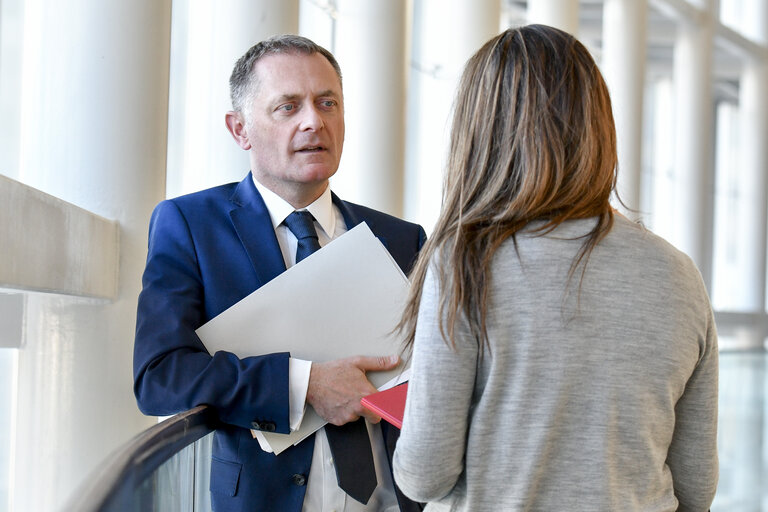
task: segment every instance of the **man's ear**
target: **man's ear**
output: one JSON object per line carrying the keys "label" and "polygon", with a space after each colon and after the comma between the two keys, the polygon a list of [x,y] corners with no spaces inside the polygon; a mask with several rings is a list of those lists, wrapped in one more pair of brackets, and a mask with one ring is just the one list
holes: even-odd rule
{"label": "man's ear", "polygon": [[225,115],[225,122],[228,130],[236,142],[242,149],[247,150],[251,149],[251,144],[249,140],[244,120],[242,115],[240,112],[232,111],[228,111]]}

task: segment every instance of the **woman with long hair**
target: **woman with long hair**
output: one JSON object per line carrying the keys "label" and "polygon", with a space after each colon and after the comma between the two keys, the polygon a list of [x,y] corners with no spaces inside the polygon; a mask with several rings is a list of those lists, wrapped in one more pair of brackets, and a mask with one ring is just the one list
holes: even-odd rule
{"label": "woman with long hair", "polygon": [[691,259],[645,228],[615,213],[609,201],[616,185],[616,138],[608,90],[588,50],[570,34],[547,26],[534,25],[508,30],[489,41],[468,61],[456,97],[442,212],[413,272],[411,295],[401,324],[413,362],[403,427],[393,461],[396,482],[408,497],[429,503],[427,510],[510,511],[517,510],[656,511],[707,510],[714,496],[718,472],[716,445],[718,352],[716,331],[708,296],[700,275]]}

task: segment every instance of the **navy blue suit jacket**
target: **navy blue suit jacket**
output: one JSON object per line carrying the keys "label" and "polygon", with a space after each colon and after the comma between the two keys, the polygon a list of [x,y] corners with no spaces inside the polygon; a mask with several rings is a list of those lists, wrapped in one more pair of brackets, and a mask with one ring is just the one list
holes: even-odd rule
{"label": "navy blue suit jacket", "polygon": [[[251,427],[283,433],[289,433],[288,370],[289,352],[268,354],[240,359],[228,352],[208,353],[194,330],[286,270],[268,211],[249,174],[242,182],[224,185],[162,202],[155,208],[150,222],[148,255],[138,305],[134,360],[134,390],[140,410],[149,415],[171,415],[205,403],[213,407],[224,426],[215,433],[211,471],[212,503],[216,512],[250,510],[301,511],[314,445],[314,436],[276,456],[262,451],[250,432]],[[333,202],[340,210],[349,229],[364,220],[407,274],[426,238],[422,227],[370,209],[342,201],[333,195]],[[390,457],[398,431],[381,422]],[[398,493],[402,511],[421,509]]]}

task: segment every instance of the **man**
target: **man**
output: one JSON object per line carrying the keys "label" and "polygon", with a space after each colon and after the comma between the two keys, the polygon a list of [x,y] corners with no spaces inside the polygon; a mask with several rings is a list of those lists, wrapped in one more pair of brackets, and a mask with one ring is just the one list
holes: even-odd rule
{"label": "man", "polygon": [[[249,152],[251,172],[243,181],[161,202],[155,209],[150,225],[149,250],[139,301],[134,359],[135,392],[140,409],[146,414],[170,415],[204,403],[214,408],[223,425],[215,434],[211,475],[212,504],[215,511],[388,510],[421,510],[394,490],[389,463],[397,433],[359,405],[360,398],[375,391],[364,372],[391,369],[399,364],[398,357],[356,357],[322,363],[296,361],[287,352],[240,359],[228,352],[209,354],[193,331],[294,264],[305,247],[304,234],[296,235],[292,222],[294,210],[310,212],[311,239],[321,246],[364,220],[406,273],[425,239],[423,228],[364,207],[341,201],[329,189],[329,179],[338,169],[344,137],[343,100],[340,70],[332,54],[307,39],[294,36],[281,36],[256,44],[236,63],[230,82],[234,110],[226,114],[226,126],[239,146]],[[361,416],[367,417],[378,485],[374,479],[375,490],[353,499],[337,485],[336,470],[342,461],[332,459],[340,436],[344,445],[348,427],[366,425],[355,421]],[[262,449],[249,429],[288,433],[298,425],[305,401],[332,425],[276,456]],[[253,332],[255,344],[260,332]]]}

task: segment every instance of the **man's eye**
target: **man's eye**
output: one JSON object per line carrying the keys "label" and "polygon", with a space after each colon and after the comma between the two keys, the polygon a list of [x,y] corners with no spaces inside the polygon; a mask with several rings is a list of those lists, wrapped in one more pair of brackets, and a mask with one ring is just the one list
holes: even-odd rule
{"label": "man's eye", "polygon": [[325,100],[321,102],[322,105],[327,108],[331,108],[335,106],[336,105],[336,101],[332,100]]}
{"label": "man's eye", "polygon": [[294,110],[295,108],[296,107],[292,104],[284,104],[286,105],[282,105],[277,109],[282,110],[288,112]]}

